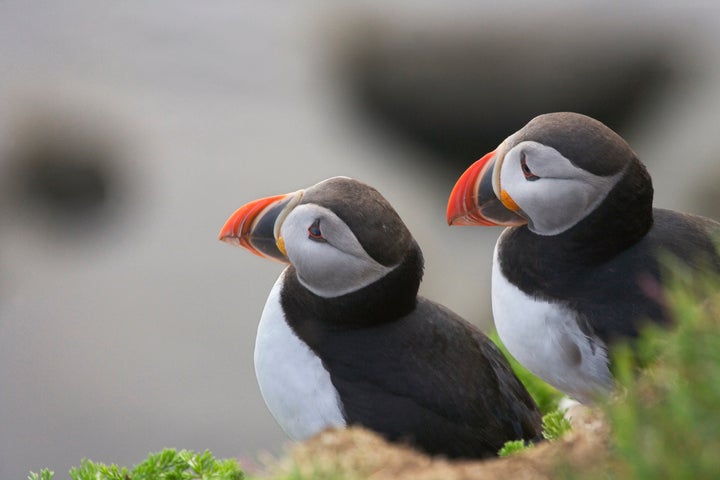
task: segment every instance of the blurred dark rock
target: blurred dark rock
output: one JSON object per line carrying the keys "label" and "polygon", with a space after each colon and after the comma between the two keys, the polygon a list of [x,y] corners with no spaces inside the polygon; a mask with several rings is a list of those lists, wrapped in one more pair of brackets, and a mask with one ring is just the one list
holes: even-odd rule
{"label": "blurred dark rock", "polygon": [[592,116],[621,131],[641,106],[662,92],[676,77],[679,67],[673,37],[662,30],[644,34],[629,28],[613,32],[600,23],[586,29],[579,25],[551,28],[542,24],[516,24],[511,28],[498,28],[405,30],[401,25],[370,22],[360,28],[355,28],[345,43],[342,65],[351,96],[363,117],[369,122],[430,150],[444,168],[458,174],[480,155],[494,148],[505,138],[538,114],[555,111],[576,111]]}
{"label": "blurred dark rock", "polygon": [[112,181],[98,160],[103,160],[107,153],[86,145],[69,145],[59,148],[47,145],[40,145],[30,152],[25,152],[27,155],[19,172],[23,189],[29,200],[46,206],[66,215],[86,215],[89,211],[101,208],[107,199],[107,191]]}
{"label": "blurred dark rock", "polygon": [[87,226],[105,221],[119,199],[120,181],[118,169],[121,158],[120,140],[112,135],[110,126],[94,120],[84,119],[70,111],[32,113],[18,122],[19,126],[13,137],[13,145],[5,155],[5,181],[10,187],[14,208],[23,209],[33,217],[39,217],[51,224],[61,225],[63,229],[77,225]]}

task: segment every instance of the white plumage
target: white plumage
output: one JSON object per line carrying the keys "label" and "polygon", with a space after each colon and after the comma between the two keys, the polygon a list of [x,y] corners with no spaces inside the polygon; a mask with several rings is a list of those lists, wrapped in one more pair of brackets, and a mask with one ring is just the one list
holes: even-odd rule
{"label": "white plumage", "polygon": [[501,339],[507,348],[518,361],[532,372],[557,388],[584,403],[589,402],[600,393],[598,386],[605,386],[608,390],[612,388],[613,382],[609,367],[606,347],[599,338],[590,339],[578,326],[575,313],[559,304],[532,297],[510,283],[501,273],[496,245],[493,261],[492,276],[492,307],[495,325]]}
{"label": "white plumage", "polygon": [[289,436],[296,440],[302,440],[326,428],[345,426],[346,422],[343,415],[337,391],[331,381],[330,376],[321,361],[309,347],[297,337],[286,321],[280,301],[280,294],[284,277],[284,272],[275,283],[266,302],[258,328],[254,356],[255,370],[262,396],[268,408],[278,423]]}

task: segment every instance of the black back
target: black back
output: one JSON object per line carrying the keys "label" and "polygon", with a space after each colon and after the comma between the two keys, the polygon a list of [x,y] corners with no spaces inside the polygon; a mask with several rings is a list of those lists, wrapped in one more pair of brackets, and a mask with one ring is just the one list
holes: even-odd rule
{"label": "black back", "polygon": [[341,399],[345,417],[349,424],[359,424],[379,432],[390,440],[408,441],[429,453],[457,457],[482,457],[495,455],[506,440],[537,438],[541,429],[541,416],[534,402],[512,371],[503,356],[487,337],[448,309],[416,295],[422,268],[420,250],[413,244],[400,267],[375,284],[341,297],[328,299],[316,296],[299,283],[291,266],[286,274],[280,299],[288,322],[296,333],[322,360]]}
{"label": "black back", "polygon": [[[665,255],[674,256],[695,271],[720,273],[720,261],[714,242],[719,240],[720,224],[705,218],[654,208],[650,217],[653,222],[646,234],[640,235],[628,246],[622,246],[633,236],[628,234],[638,222],[626,216],[618,219],[618,223],[628,224],[626,232],[617,232],[611,227],[605,230],[595,226],[592,221],[579,224],[567,232],[556,236],[544,237],[533,233],[526,227],[514,228],[503,237],[499,251],[501,272],[525,293],[550,301],[559,302],[576,311],[579,324],[589,333],[594,333],[607,344],[619,337],[637,337],[639,327],[647,320],[666,325],[672,320],[662,298],[663,279],[661,258]],[[612,236],[618,233],[626,235],[619,239]]]}

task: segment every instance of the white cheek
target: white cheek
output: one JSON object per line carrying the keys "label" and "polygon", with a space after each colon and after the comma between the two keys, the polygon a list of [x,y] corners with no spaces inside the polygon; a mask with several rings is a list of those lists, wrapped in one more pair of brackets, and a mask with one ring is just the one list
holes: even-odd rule
{"label": "white cheek", "polygon": [[352,234],[345,232],[332,231],[335,236],[341,237],[336,243],[342,243],[342,250],[326,242],[320,242],[309,238],[305,222],[288,218],[281,229],[290,262],[295,266],[301,284],[317,295],[326,298],[337,297],[360,289],[377,281],[389,273],[394,268],[384,266],[375,261],[365,252]]}
{"label": "white cheek", "polygon": [[537,171],[541,178],[529,182],[523,175],[517,152],[505,161],[501,168],[501,185],[518,205],[529,219],[529,227],[533,232],[543,235],[556,235],[571,228],[592,212],[607,196],[610,191],[622,176],[622,172],[610,177],[597,176],[575,166],[558,152],[548,147],[543,147],[543,151],[534,148],[533,155],[544,156],[544,162],[552,162],[552,169],[545,172]]}

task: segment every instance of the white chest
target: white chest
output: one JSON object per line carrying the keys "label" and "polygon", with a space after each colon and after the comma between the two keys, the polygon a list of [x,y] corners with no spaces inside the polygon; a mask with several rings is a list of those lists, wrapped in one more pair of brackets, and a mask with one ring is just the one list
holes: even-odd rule
{"label": "white chest", "polygon": [[496,328],[501,339],[513,356],[523,365],[536,375],[567,394],[582,402],[589,402],[597,393],[607,391],[613,386],[612,377],[609,369],[606,349],[599,339],[595,339],[595,346],[579,327],[573,313],[562,305],[531,297],[507,281],[500,271],[496,246],[493,260],[492,279],[492,308]]}
{"label": "white chest", "polygon": [[280,302],[280,293],[284,272],[273,286],[264,308],[258,329],[254,355],[255,370],[261,393],[270,412],[286,433],[292,438],[298,440],[304,439],[330,427],[346,426],[337,392],[332,383],[329,375],[321,361],[308,346],[297,337],[286,321]]}

